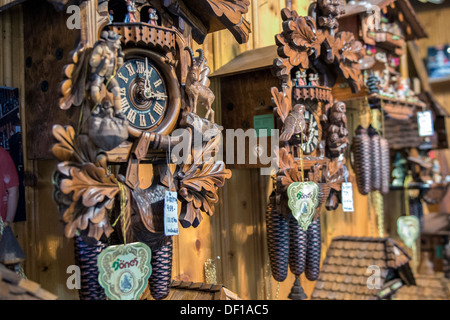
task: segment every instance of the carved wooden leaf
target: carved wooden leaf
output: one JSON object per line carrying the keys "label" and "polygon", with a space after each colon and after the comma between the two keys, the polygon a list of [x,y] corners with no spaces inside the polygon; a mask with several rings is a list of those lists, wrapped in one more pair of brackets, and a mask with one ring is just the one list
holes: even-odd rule
{"label": "carved wooden leaf", "polygon": [[231,172],[229,169],[225,169],[225,164],[222,162],[215,162],[212,158],[200,168],[198,168],[194,171],[190,171],[189,170],[190,174],[185,176],[181,181],[181,185],[186,188],[199,192],[201,192],[203,189],[208,192],[216,193],[216,187],[221,187],[225,184],[225,179],[229,179],[231,176]]}
{"label": "carved wooden leaf", "polygon": [[85,48],[81,42],[76,49],[72,53],[72,63],[65,66],[64,73],[65,78],[60,85],[60,91],[62,95],[59,101],[59,105],[61,109],[65,110],[69,109],[72,105],[79,106],[81,105],[84,99],[85,91],[85,82],[87,73],[86,60],[92,49],[92,48]]}
{"label": "carved wooden leaf", "polygon": [[298,18],[298,14],[295,10],[291,10],[287,8],[285,8],[281,10],[281,16],[283,21],[289,20],[290,19],[294,20]]}
{"label": "carved wooden leaf", "polygon": [[114,199],[107,199],[107,200],[92,207],[85,207],[81,201],[74,201],[64,213],[63,216],[63,220],[66,224],[65,229],[65,233],[66,237],[71,238],[75,236],[78,230],[85,230],[89,228],[89,234],[96,239],[99,240],[103,233],[107,236],[109,236],[113,230],[109,222],[107,212],[112,209],[114,203]]}
{"label": "carved wooden leaf", "polygon": [[[282,92],[279,91],[277,87],[272,87],[271,90],[273,101],[274,102],[276,106],[276,110],[282,122],[283,122],[291,111],[292,109],[291,95],[287,93],[286,95]],[[291,89],[286,87],[286,91],[291,91]]]}
{"label": "carved wooden leaf", "polygon": [[336,36],[336,45],[338,49],[342,59],[347,62],[356,63],[364,56],[362,43],[360,41],[356,41],[353,34],[350,32],[339,32]]}
{"label": "carved wooden leaf", "polygon": [[275,149],[275,153],[277,157],[278,165],[278,166],[281,170],[285,170],[293,167],[296,166],[295,162],[293,158],[292,154],[289,153],[286,148],[282,148],[280,149]]}
{"label": "carved wooden leaf", "polygon": [[[308,68],[309,64],[309,57],[307,52],[305,48],[291,46],[288,41],[283,35],[284,34],[280,34],[276,36],[276,43],[278,46],[278,55],[284,58],[288,58],[291,66],[299,66],[302,68]],[[290,70],[286,71],[287,74]]]}
{"label": "carved wooden leaf", "polygon": [[293,44],[298,47],[304,48],[308,51],[308,55],[314,53],[317,58],[320,54],[321,45],[324,40],[324,36],[321,30],[318,30],[314,21],[309,17],[299,17],[294,20],[289,20],[283,23],[283,28],[290,32],[290,37]]}
{"label": "carved wooden leaf", "polygon": [[238,24],[241,20],[241,15],[247,13],[250,4],[250,0],[207,0],[207,2],[217,17],[222,17],[220,16],[226,15],[227,19],[234,24]]}
{"label": "carved wooden leaf", "polygon": [[83,205],[87,207],[95,206],[98,203],[104,201],[105,197],[112,199],[116,196],[119,191],[118,183],[114,175],[107,173],[104,168],[98,167],[91,163],[82,164],[81,168],[73,166],[70,163],[64,162],[59,164],[58,165],[58,170],[67,176],[71,177],[71,179],[63,179],[61,182],[61,192],[68,194],[73,192],[72,201],[78,201],[81,196]]}
{"label": "carved wooden leaf", "polygon": [[336,35],[334,44],[335,48],[334,51],[335,57],[338,62],[338,66],[342,74],[348,81],[354,91],[360,89],[361,84],[362,80],[361,71],[359,67],[359,61],[364,55],[364,51],[361,42],[356,41],[352,33],[348,32],[341,32]]}
{"label": "carved wooden leaf", "polygon": [[52,148],[52,153],[58,160],[63,161],[69,161],[73,160],[74,150],[74,144],[75,132],[72,126],[68,126],[64,127],[60,125],[54,125],[52,129],[53,136],[59,143],[54,144]]}

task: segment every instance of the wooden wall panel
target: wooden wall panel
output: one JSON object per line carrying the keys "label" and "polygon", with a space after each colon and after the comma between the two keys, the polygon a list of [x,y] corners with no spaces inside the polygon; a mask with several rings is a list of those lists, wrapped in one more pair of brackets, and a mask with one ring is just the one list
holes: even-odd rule
{"label": "wooden wall panel", "polygon": [[[427,56],[427,49],[429,46],[450,45],[450,34],[448,31],[450,27],[450,22],[449,18],[450,14],[450,4],[445,2],[439,6],[427,4],[429,5],[417,4],[414,6],[418,17],[428,34],[428,38],[417,41],[418,46],[420,50],[420,56],[425,60]],[[450,112],[450,89],[449,87],[450,81],[444,81],[430,84],[431,89],[439,103],[448,111]],[[434,211],[449,212],[450,208],[450,193],[448,193],[440,206],[430,206],[430,209]],[[447,171],[450,166],[450,149],[441,150],[440,152],[447,161],[447,168],[443,169]],[[450,129],[450,118],[446,118],[446,127]],[[447,134],[450,140],[450,130]]]}
{"label": "wooden wall panel", "polygon": [[[25,68],[27,127],[27,140],[34,142],[27,145],[27,156],[31,159],[51,159],[50,149],[54,139],[50,133],[54,123],[76,125],[78,120],[79,108],[72,108],[67,111],[61,110],[58,104],[60,96],[59,85],[63,78],[62,73],[63,67],[71,62],[69,53],[75,48],[80,32],[76,29],[71,30],[66,27],[66,21],[68,17],[65,11],[57,12],[51,4],[44,0],[27,1],[23,6],[24,10],[24,30],[25,40],[24,53],[25,59],[31,58],[31,66]],[[62,50],[62,57],[58,58],[57,49]]]}

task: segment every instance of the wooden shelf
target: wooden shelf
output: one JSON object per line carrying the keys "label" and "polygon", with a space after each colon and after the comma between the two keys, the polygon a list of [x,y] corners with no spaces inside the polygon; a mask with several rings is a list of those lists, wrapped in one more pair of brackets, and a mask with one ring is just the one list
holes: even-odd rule
{"label": "wooden shelf", "polygon": [[428,83],[431,85],[443,84],[449,82],[450,82],[450,75],[449,77],[435,78],[430,78],[428,79]]}

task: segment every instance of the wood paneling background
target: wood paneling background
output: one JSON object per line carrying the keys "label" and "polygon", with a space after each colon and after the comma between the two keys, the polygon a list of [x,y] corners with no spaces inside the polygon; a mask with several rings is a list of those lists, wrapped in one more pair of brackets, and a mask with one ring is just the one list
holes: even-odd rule
{"label": "wood paneling background", "polygon": [[[438,6],[428,3],[427,4],[413,3],[418,17],[426,30],[429,36],[428,38],[417,41],[417,44],[419,48],[422,59],[426,59],[427,55],[427,48],[430,46],[450,45],[450,34],[448,31],[450,27],[450,3],[446,2]],[[430,87],[439,103],[441,103],[448,112],[450,112],[450,80],[430,84]],[[434,211],[446,212],[450,212],[450,194],[449,192],[442,202],[440,206],[434,206],[430,209]],[[446,149],[441,151],[440,152],[442,158],[447,160],[447,167],[442,169],[448,174],[450,174],[450,149]],[[446,118],[446,127],[450,129],[450,119]],[[447,134],[450,140],[450,130]]]}
{"label": "wood paneling background", "polygon": [[[271,278],[266,244],[265,225],[265,208],[272,186],[270,177],[260,175],[259,169],[232,169],[233,176],[220,191],[220,199],[213,217],[205,217],[198,228],[182,229],[174,244],[173,279],[205,282],[204,264],[208,258],[216,262],[217,282],[224,284],[243,299],[286,299],[295,278],[290,274],[284,283],[278,284]],[[14,228],[28,257],[24,265],[26,275],[32,280],[40,283],[44,289],[51,291],[63,299],[77,299],[77,292],[66,288],[66,268],[73,263],[73,241],[63,237],[63,229],[51,196],[52,191],[51,176],[56,164],[55,160],[30,160],[26,154],[25,169],[38,177],[38,186],[26,188],[27,204],[27,221],[14,224]],[[309,1],[303,0],[252,0],[250,9],[245,18],[252,23],[252,32],[248,43],[239,45],[228,31],[222,31],[209,35],[201,47],[205,50],[212,73],[242,52],[274,44],[274,36],[281,31],[280,11],[288,3],[302,15],[306,15]],[[24,23],[26,31],[39,22],[34,21],[32,26],[24,17],[21,5],[0,13],[0,25],[2,33],[0,40],[0,85],[19,87],[21,100],[21,119],[23,132],[33,132],[34,128],[26,128],[31,123],[26,119],[33,116],[33,102],[24,98],[27,88],[36,84],[26,82],[25,53],[40,49],[25,40],[28,34],[24,34]],[[332,238],[341,235],[364,236],[377,236],[376,218],[368,203],[368,197],[359,195],[354,186],[355,204],[355,213],[343,213],[341,209],[331,212],[322,211],[322,258]],[[445,12],[431,13],[418,13],[433,40],[450,44],[450,36],[446,30],[450,22],[445,21]],[[386,235],[395,236],[396,232],[393,223],[401,212],[400,196],[392,195],[393,199],[385,199]],[[214,78],[211,85],[216,95],[215,108],[217,122],[222,123],[222,113],[220,85]],[[351,134],[359,121],[357,106],[350,109],[348,117]],[[446,107],[450,101],[450,95],[445,88],[434,88],[438,98]],[[309,282],[302,276],[301,281],[306,293],[310,297],[315,282]],[[28,145],[36,142],[40,135],[29,136],[23,143],[26,151]],[[61,69],[53,68],[51,77],[61,77]],[[49,49],[46,55],[49,60],[57,47]],[[48,108],[54,108],[55,101],[50,101]],[[423,41],[420,45],[422,51],[427,42]],[[64,49],[64,56],[67,57],[68,51]],[[56,29],[49,33],[55,36]],[[47,18],[41,23],[48,23]],[[429,28],[437,33],[432,34]],[[36,30],[35,37],[40,35]]]}

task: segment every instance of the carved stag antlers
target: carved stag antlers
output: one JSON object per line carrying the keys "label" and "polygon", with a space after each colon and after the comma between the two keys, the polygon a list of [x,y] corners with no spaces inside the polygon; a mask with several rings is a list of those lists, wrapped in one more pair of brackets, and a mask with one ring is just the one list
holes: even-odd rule
{"label": "carved stag antlers", "polygon": [[197,107],[197,101],[204,105],[207,111],[205,118],[214,123],[214,112],[211,107],[215,97],[214,93],[209,88],[209,80],[207,77],[210,71],[209,67],[206,65],[206,61],[204,53],[202,49],[198,49],[199,56],[195,58],[193,51],[189,46],[184,49],[189,52],[191,59],[191,65],[187,76],[185,88],[186,93],[189,99],[189,104],[191,108],[191,112],[196,113]]}

